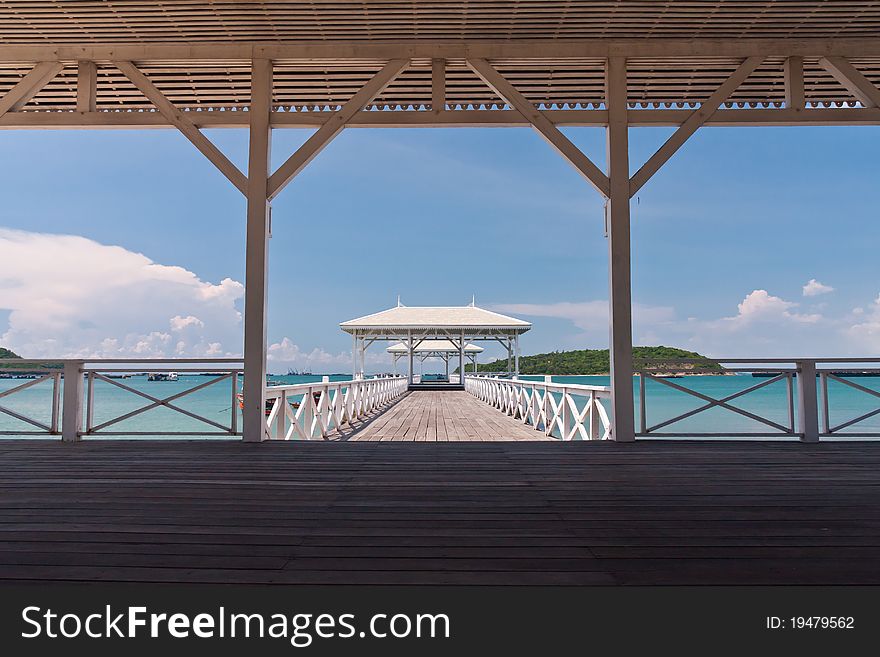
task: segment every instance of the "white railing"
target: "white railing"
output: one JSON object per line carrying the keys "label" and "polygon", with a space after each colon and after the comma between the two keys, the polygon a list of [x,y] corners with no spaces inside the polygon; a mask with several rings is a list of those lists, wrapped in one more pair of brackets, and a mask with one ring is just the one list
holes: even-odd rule
{"label": "white railing", "polygon": [[[687,437],[702,438],[725,437],[787,437],[816,442],[821,437],[880,437],[880,431],[858,427],[859,423],[880,414],[880,402],[866,412],[832,422],[833,405],[829,391],[829,381],[854,389],[870,397],[880,399],[880,392],[850,380],[854,376],[880,376],[880,358],[830,358],[826,359],[712,359],[713,363],[722,365],[724,369],[718,373],[759,375],[762,381],[721,397],[715,397],[672,381],[657,371],[683,370],[707,362],[694,359],[651,361],[649,367],[639,371],[639,437]],[[653,424],[648,421],[649,393],[645,386],[649,380],[704,402],[700,406]],[[718,408],[752,420],[760,430],[738,431],[721,431],[716,428],[703,430],[675,430],[675,424]],[[785,382],[781,394],[777,385],[775,406],[761,413],[746,409],[733,402],[759,390],[765,390],[777,382]],[[768,417],[771,410],[785,419]],[[821,429],[819,407],[822,415]]]}
{"label": "white railing", "polygon": [[342,431],[345,427],[379,409],[404,394],[408,388],[407,377],[381,377],[367,379],[274,386],[267,388],[267,424],[271,438],[280,440],[325,438],[334,431]]}
{"label": "white railing", "polygon": [[[44,371],[38,363],[32,368],[19,367],[0,370],[2,374],[21,378],[28,377],[25,383],[15,384],[10,388],[0,391],[0,400],[4,400],[0,405],[0,415],[14,418],[20,422],[24,428],[12,429],[4,429],[0,425],[0,435],[58,435],[60,431],[60,417],[62,382],[62,375],[60,370],[50,371]],[[48,398],[49,402],[48,417],[28,412],[14,410],[5,406],[6,400],[27,390],[36,392],[35,387],[46,388],[46,383],[51,387]]]}
{"label": "white railing", "polygon": [[466,375],[465,380],[465,390],[493,407],[547,435],[562,439],[605,440],[612,438],[612,427],[608,414],[601,401],[611,397],[610,388],[601,386],[553,383],[546,377],[544,382],[505,378]]}
{"label": "white railing", "polygon": [[[26,382],[0,392],[0,398],[6,399],[47,382],[51,382],[51,391],[41,399],[33,400],[26,413],[0,405],[0,415],[12,417],[28,428],[0,426],[0,435],[60,435],[65,441],[76,441],[83,437],[118,436],[240,436],[237,395],[242,368],[240,359],[171,359],[19,360],[5,362],[0,374],[13,377],[34,376]],[[224,383],[230,387],[226,397],[221,397],[223,409],[214,408],[214,404],[201,404],[199,411],[179,404],[183,398]],[[171,389],[143,385],[150,375],[178,381]],[[164,419],[151,414],[149,424],[141,425],[144,414],[164,409]],[[191,420],[188,430],[180,430],[182,416]],[[113,400],[105,393],[112,389],[119,392]]]}

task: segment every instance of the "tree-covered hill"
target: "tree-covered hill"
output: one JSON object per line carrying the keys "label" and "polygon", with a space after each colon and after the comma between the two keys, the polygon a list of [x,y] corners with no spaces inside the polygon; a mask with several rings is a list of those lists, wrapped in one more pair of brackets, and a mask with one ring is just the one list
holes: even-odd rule
{"label": "tree-covered hill", "polygon": [[11,350],[7,348],[0,347],[0,371],[5,370],[10,370],[15,369],[17,374],[35,374],[50,369],[59,369],[63,367],[62,363],[44,363],[35,367],[34,371],[22,371],[22,365],[15,361],[21,361],[23,358]]}
{"label": "tree-covered hill", "polygon": [[[608,349],[588,349],[584,350],[562,351],[520,357],[520,373],[524,375],[552,374],[557,375],[591,375],[608,374],[610,367]],[[696,352],[664,346],[633,347],[633,355],[636,367],[661,372],[717,373],[723,371],[722,367],[710,359]],[[500,359],[495,361],[477,365],[480,372],[498,372],[507,370],[507,359]],[[700,359],[696,362],[669,362],[683,359]],[[668,361],[662,364],[650,363],[657,360]]]}

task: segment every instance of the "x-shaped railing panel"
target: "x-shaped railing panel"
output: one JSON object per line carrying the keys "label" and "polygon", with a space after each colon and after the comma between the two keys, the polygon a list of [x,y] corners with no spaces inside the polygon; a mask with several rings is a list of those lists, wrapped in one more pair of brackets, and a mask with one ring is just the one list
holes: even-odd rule
{"label": "x-shaped railing panel", "polygon": [[[783,434],[790,435],[795,433],[794,421],[792,387],[792,372],[783,372],[769,378],[757,384],[718,399],[643,371],[639,373],[642,378],[640,387],[642,398],[642,434],[651,434],[658,430],[716,407],[730,411],[763,424],[779,431]],[[644,380],[652,380],[676,390],[687,394],[706,402],[706,404],[651,426],[647,426]],[[789,427],[728,403],[733,400],[773,384],[781,380],[787,380],[789,415]]]}
{"label": "x-shaped railing panel", "polygon": [[[98,372],[90,372],[89,382],[91,387],[93,378],[102,381],[149,400],[151,403],[96,425],[91,425],[92,410],[90,405],[87,415],[89,419],[84,433],[93,435],[107,428],[156,408],[164,407],[221,430],[225,433],[234,433],[233,428],[222,424],[181,407],[171,402],[223,381],[233,378],[233,373],[220,374],[203,383],[163,398],[157,397],[108,377]],[[90,392],[89,397],[91,403],[93,396]]]}
{"label": "x-shaped railing panel", "polygon": [[9,397],[17,393],[30,388],[48,380],[53,380],[52,403],[51,416],[48,424],[29,416],[2,405],[0,405],[0,414],[4,414],[37,428],[39,432],[30,432],[18,430],[12,431],[0,431],[0,435],[7,434],[45,433],[52,434],[58,433],[58,417],[60,386],[60,373],[48,373],[30,380],[25,383],[17,385],[0,393],[0,399]]}
{"label": "x-shaped railing panel", "polygon": [[880,406],[868,412],[856,417],[843,422],[835,426],[831,426],[827,380],[829,379],[850,387],[873,397],[880,398],[880,392],[848,380],[829,372],[822,372],[822,390],[824,410],[824,433],[831,434],[839,432],[843,429],[850,427],[863,421],[880,414]]}

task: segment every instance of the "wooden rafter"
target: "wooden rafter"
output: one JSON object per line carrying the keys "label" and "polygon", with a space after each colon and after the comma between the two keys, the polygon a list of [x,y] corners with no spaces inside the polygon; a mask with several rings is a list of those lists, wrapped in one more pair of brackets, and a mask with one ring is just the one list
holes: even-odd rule
{"label": "wooden rafter", "polygon": [[37,63],[21,80],[0,99],[0,117],[9,112],[16,112],[29,102],[35,95],[63,69],[63,63],[52,61]]}
{"label": "wooden rafter", "polygon": [[389,62],[365,85],[350,98],[340,109],[333,113],[321,127],[270,176],[268,184],[268,195],[271,200],[337,135],[342,131],[349,120],[388,86],[409,64],[408,59],[396,59]]}
{"label": "wooden rafter", "polygon": [[880,107],[880,90],[848,61],[844,57],[831,56],[820,58],[819,64],[829,72],[839,83],[845,87],[866,107]]}
{"label": "wooden rafter", "polygon": [[630,181],[630,195],[634,195],[675,153],[718,109],[721,105],[763,61],[764,57],[751,57],[746,59],[722,85],[703,103],[688,118],[646,162],[632,177]]}
{"label": "wooden rafter", "polygon": [[80,61],[78,64],[77,85],[76,108],[78,112],[94,112],[96,108],[97,80],[97,68],[94,62],[88,61]]}
{"label": "wooden rafter", "polygon": [[785,106],[789,109],[801,110],[805,108],[804,58],[800,56],[792,56],[785,59],[784,70]]}
{"label": "wooden rafter", "polygon": [[446,59],[432,59],[432,65],[431,88],[432,93],[431,100],[431,108],[436,115],[445,110],[446,100]]}
{"label": "wooden rafter", "polygon": [[609,184],[608,177],[540,111],[517,90],[484,59],[472,59],[467,61],[473,71],[506,102],[518,111],[547,142],[565,159],[571,164],[602,194],[607,197],[609,193]]}
{"label": "wooden rafter", "polygon": [[164,118],[175,127],[224,175],[244,194],[247,195],[247,178],[192,122],[185,114],[175,107],[135,65],[126,61],[119,61],[114,64],[150,101]]}

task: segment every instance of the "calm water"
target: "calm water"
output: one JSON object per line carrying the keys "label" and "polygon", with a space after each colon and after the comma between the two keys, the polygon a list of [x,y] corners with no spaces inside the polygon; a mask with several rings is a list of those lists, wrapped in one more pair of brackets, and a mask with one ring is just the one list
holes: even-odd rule
{"label": "calm water", "polygon": [[[144,375],[118,381],[154,397],[164,398],[208,382],[214,383],[175,402],[182,408],[228,426],[232,412],[239,413],[234,404],[230,380],[218,381],[211,377],[182,375],[178,381],[149,382]],[[724,409],[715,408],[664,428],[664,432],[765,432],[773,429],[750,419]],[[217,431],[210,426],[167,408],[156,408],[108,427],[107,431],[149,432],[157,430],[189,432]],[[703,405],[704,401],[649,379],[646,384],[647,424],[653,425]],[[783,425],[788,425],[788,405],[785,381],[779,381],[731,401],[733,405]],[[135,410],[151,401],[105,382],[96,381],[93,426]],[[834,425],[880,407],[880,399],[830,380],[829,391],[831,420]],[[49,424],[51,409],[51,382],[47,381],[0,399],[0,406]],[[715,398],[722,398],[764,381],[750,376],[696,376],[672,379],[673,383]],[[557,383],[577,383],[595,385],[609,385],[608,376],[560,376],[553,379]],[[19,431],[29,429],[28,425],[6,414],[0,413],[0,431]],[[845,430],[849,432],[880,432],[880,414]],[[285,384],[320,382],[321,376],[272,376],[273,381]],[[880,392],[880,378],[852,378],[854,383]],[[0,393],[26,381],[0,379]],[[638,427],[638,384],[634,381]],[[349,380],[349,376],[332,376],[332,381]],[[521,377],[525,380],[540,380],[540,377]]]}

